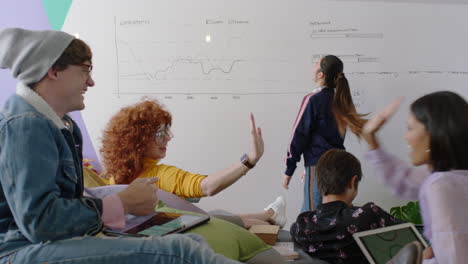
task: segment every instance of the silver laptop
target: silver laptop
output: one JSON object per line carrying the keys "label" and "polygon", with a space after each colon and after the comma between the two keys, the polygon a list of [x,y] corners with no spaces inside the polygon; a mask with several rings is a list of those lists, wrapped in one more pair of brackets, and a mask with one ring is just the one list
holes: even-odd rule
{"label": "silver laptop", "polygon": [[354,240],[355,240],[367,259],[372,264],[384,264],[399,252],[399,250],[409,243],[415,241],[419,241],[424,247],[428,247],[426,242],[413,224],[409,223],[402,224],[355,233],[353,235]]}

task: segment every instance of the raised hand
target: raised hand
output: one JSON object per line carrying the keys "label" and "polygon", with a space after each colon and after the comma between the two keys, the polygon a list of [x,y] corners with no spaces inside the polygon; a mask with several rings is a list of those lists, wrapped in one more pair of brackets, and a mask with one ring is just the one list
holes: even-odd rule
{"label": "raised hand", "polygon": [[403,100],[403,97],[400,97],[389,104],[380,112],[378,113],[364,125],[362,132],[362,136],[369,145],[370,149],[378,149],[379,145],[375,135],[392,115],[396,112],[400,105]]}
{"label": "raised hand", "polygon": [[258,161],[262,156],[264,152],[264,144],[262,136],[261,128],[260,127],[256,127],[254,115],[251,112],[250,115],[251,132],[250,130],[251,136],[251,143],[252,143],[250,152],[248,155],[249,160],[252,164],[256,164]]}

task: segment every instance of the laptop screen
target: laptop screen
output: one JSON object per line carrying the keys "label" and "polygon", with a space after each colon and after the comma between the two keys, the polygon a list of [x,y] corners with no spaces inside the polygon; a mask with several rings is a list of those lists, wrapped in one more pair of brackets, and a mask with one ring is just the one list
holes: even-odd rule
{"label": "laptop screen", "polygon": [[409,243],[413,241],[420,241],[414,229],[410,227],[405,227],[403,228],[379,233],[371,234],[359,237],[360,240],[364,246],[375,263],[379,264],[382,263],[384,264],[399,252],[399,250]]}

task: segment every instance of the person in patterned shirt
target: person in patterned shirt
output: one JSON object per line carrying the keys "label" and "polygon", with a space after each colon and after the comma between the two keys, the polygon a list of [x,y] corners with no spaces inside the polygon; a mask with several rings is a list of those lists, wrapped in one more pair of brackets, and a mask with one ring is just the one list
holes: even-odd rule
{"label": "person in patterned shirt", "polygon": [[323,154],[317,163],[317,181],[319,190],[323,197],[323,204],[319,205],[315,211],[304,212],[299,215],[291,227],[290,232],[293,239],[303,250],[313,257],[322,259],[331,263],[368,263],[363,254],[353,239],[352,235],[357,232],[398,224],[404,222],[395,218],[375,204],[370,202],[361,207],[353,206],[352,202],[358,193],[358,186],[362,176],[360,161],[352,154],[344,150],[332,149]]}

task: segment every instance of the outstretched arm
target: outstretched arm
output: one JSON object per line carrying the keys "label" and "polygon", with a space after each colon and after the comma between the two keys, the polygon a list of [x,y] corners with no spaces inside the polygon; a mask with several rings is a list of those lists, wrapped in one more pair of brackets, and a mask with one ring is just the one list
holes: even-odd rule
{"label": "outstretched arm", "polygon": [[[248,172],[249,168],[245,165],[239,161],[229,167],[222,170],[209,175],[204,179],[202,180],[201,185],[202,190],[205,195],[210,196],[214,195],[218,193],[231,185]],[[251,150],[248,155],[248,160],[253,166],[257,163],[262,156],[264,152],[264,144],[260,127],[256,127],[254,116],[251,112],[250,116],[251,134]]]}
{"label": "outstretched arm", "polygon": [[364,125],[362,136],[369,146],[370,151],[366,155],[367,160],[370,162],[378,173],[377,174],[384,182],[392,188],[393,192],[401,198],[412,199],[418,199],[418,191],[423,181],[431,173],[425,168],[416,168],[407,165],[407,164],[396,157],[387,153],[381,149],[376,133],[378,132],[397,110],[403,98],[399,98],[391,103],[382,111],[377,114]]}
{"label": "outstretched arm", "polygon": [[398,109],[400,105],[403,100],[403,97],[400,97],[392,102],[388,105],[380,112],[378,113],[363,126],[362,136],[368,145],[370,150],[374,150],[379,148],[380,146],[379,142],[377,138],[376,134],[393,115]]}

